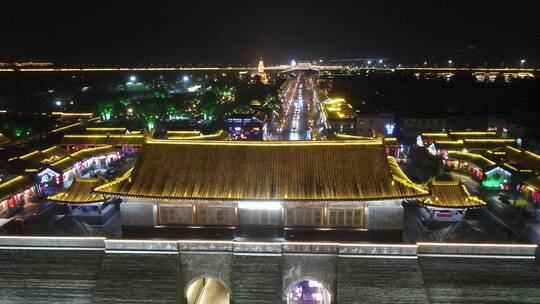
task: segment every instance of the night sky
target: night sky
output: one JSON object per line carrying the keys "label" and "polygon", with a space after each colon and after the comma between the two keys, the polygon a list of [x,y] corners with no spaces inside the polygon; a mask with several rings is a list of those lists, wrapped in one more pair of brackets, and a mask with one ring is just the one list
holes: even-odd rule
{"label": "night sky", "polygon": [[338,0],[318,1],[118,1],[0,1],[0,61],[29,60],[45,60],[63,63],[200,63],[252,63],[262,56],[268,62],[285,63],[291,59],[374,58],[392,58],[401,62],[444,61],[451,58],[458,64],[487,62],[491,65],[507,64],[514,65],[522,58],[527,58],[528,63],[535,64],[540,60],[540,15],[534,1],[487,1],[479,0],[457,1],[344,1]]}

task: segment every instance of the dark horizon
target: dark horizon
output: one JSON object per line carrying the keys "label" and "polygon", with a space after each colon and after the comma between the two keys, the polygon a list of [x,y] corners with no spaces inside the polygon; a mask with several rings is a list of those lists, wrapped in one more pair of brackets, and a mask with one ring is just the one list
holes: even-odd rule
{"label": "dark horizon", "polygon": [[276,3],[238,0],[218,3],[202,3],[188,2],[146,3],[142,6],[134,2],[116,1],[102,4],[62,1],[39,3],[24,1],[0,4],[0,32],[5,42],[0,50],[0,61],[50,61],[58,63],[115,63],[119,64],[158,63],[232,63],[243,64],[252,63],[262,57],[268,62],[285,63],[293,59],[388,58],[404,63],[441,62],[451,59],[459,66],[488,64],[492,66],[518,66],[521,59],[526,59],[529,66],[538,65],[540,49],[539,23],[533,1],[520,1],[511,4],[501,1],[451,1],[417,1],[413,3],[400,1],[371,2],[347,1],[334,1],[325,5],[307,1],[282,2]]}

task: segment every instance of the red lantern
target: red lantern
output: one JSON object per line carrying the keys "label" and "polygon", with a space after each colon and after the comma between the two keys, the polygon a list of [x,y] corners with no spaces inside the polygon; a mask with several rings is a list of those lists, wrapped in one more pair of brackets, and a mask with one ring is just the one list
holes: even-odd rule
{"label": "red lantern", "polygon": [[17,204],[17,202],[15,196],[8,198],[7,202],[8,206],[9,209],[14,208]]}

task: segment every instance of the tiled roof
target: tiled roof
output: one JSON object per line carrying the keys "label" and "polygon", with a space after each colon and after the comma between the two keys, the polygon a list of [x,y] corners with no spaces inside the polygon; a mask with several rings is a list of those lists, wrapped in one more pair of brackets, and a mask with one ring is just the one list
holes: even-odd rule
{"label": "tiled roof", "polygon": [[230,135],[226,132],[222,130],[221,130],[213,134],[203,135],[200,134],[200,133],[196,135],[188,136],[186,134],[182,134],[178,136],[175,134],[171,135],[170,136],[168,132],[168,139],[173,140],[228,140],[230,139]]}
{"label": "tiled roof", "polygon": [[65,172],[69,170],[78,162],[83,161],[90,158],[108,154],[117,153],[117,151],[111,146],[103,146],[94,148],[84,149],[71,154],[69,157],[66,157],[56,162],[50,164],[50,166],[54,168],[60,172]]}
{"label": "tiled roof", "polygon": [[8,143],[11,141],[10,139],[1,133],[0,134],[0,146]]}
{"label": "tiled roof", "polygon": [[331,141],[309,142],[243,142],[221,141],[183,141],[151,140],[144,147],[133,170],[122,178],[97,188],[98,193],[137,197],[172,199],[217,199],[268,200],[370,200],[411,197],[426,195],[427,191],[405,179],[397,165],[385,156],[381,140],[335,142]]}
{"label": "tiled roof", "polygon": [[76,177],[74,181],[68,190],[56,194],[48,197],[50,201],[69,204],[78,205],[98,203],[104,202],[106,199],[103,195],[97,194],[92,193],[93,189],[103,184],[105,181],[102,177],[94,178],[85,178]]}
{"label": "tiled roof", "polygon": [[10,167],[15,169],[21,172],[27,170],[36,171],[44,166],[54,162],[56,162],[67,157],[69,154],[67,151],[57,146],[53,146],[49,148],[41,151],[36,151],[8,160],[10,161],[6,164]]}
{"label": "tiled roof", "polygon": [[506,159],[508,164],[517,164],[524,168],[529,169],[533,171],[540,172],[540,155],[538,155],[529,151],[524,150],[520,150],[512,147],[506,147],[502,150],[506,152]]}
{"label": "tiled roof", "polygon": [[126,128],[122,127],[113,128],[109,127],[90,127],[85,129],[84,133],[87,134],[125,134],[126,132]]}
{"label": "tiled roof", "polygon": [[61,145],[84,145],[97,146],[102,145],[125,146],[140,146],[144,144],[145,139],[142,134],[129,135],[99,134],[83,134],[75,135],[69,134],[64,136],[60,142]]}
{"label": "tiled roof", "polygon": [[32,187],[35,184],[31,180],[23,176],[18,176],[10,180],[4,182],[0,182],[0,201],[1,201],[7,198],[23,191]]}
{"label": "tiled roof", "polygon": [[447,133],[421,133],[421,137],[423,141],[427,141],[429,142],[442,140],[445,141],[450,140],[450,139]]}
{"label": "tiled roof", "polygon": [[510,139],[494,138],[492,139],[465,139],[464,142],[465,148],[470,151],[473,150],[479,150],[484,151],[498,148],[508,146],[513,146],[517,147],[516,139]]}
{"label": "tiled roof", "polygon": [[487,204],[482,200],[475,196],[471,196],[463,183],[459,181],[437,181],[432,179],[427,183],[427,187],[431,193],[431,197],[420,202],[424,205],[431,207],[449,209],[453,209],[474,208],[483,207]]}
{"label": "tiled roof", "polygon": [[448,158],[454,160],[463,161],[469,163],[482,170],[489,168],[496,165],[496,163],[478,154],[462,152],[458,151],[449,151],[448,154]]}
{"label": "tiled roof", "polygon": [[526,181],[525,180],[525,184],[533,188],[538,191],[540,191],[540,176],[536,176],[536,177],[531,178]]}
{"label": "tiled roof", "polygon": [[449,137],[453,140],[458,140],[463,139],[461,140],[470,139],[493,139],[498,138],[496,132],[473,131],[471,132],[465,131],[467,132],[449,132]]}

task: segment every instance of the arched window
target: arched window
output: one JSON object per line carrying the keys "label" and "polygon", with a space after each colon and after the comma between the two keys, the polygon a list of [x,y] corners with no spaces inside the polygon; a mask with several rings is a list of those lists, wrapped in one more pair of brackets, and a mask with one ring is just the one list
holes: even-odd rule
{"label": "arched window", "polygon": [[188,286],[187,293],[187,304],[229,304],[229,292],[227,288],[219,279],[212,277],[203,277],[194,281]]}
{"label": "arched window", "polygon": [[289,291],[287,298],[287,304],[331,304],[331,295],[329,291],[324,287],[324,285],[317,281],[309,279],[301,281],[294,285]]}

